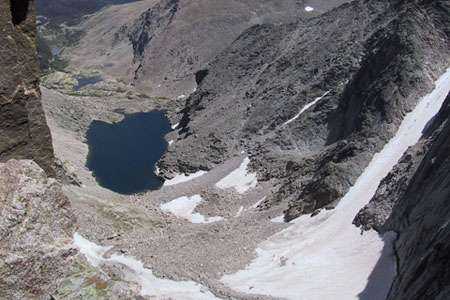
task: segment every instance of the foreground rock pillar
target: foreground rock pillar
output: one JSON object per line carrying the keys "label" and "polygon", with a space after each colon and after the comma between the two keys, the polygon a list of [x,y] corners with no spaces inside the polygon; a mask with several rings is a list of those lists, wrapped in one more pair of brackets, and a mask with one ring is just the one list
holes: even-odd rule
{"label": "foreground rock pillar", "polygon": [[36,39],[36,20],[34,12],[34,1],[26,0],[0,0],[0,138],[0,162],[4,162],[12,158],[21,159],[33,159],[44,169],[48,176],[55,177],[54,159],[51,136],[46,121],[42,107],[39,85],[40,77]]}

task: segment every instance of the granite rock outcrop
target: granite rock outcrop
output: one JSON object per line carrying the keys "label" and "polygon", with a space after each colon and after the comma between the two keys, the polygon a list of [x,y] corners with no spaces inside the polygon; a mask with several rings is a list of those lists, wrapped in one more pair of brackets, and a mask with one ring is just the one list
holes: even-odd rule
{"label": "granite rock outcrop", "polygon": [[47,299],[55,290],[72,263],[78,251],[73,245],[73,235],[77,227],[75,214],[68,199],[63,193],[61,184],[54,179],[47,177],[44,172],[37,164],[30,160],[16,160],[12,159],[7,162],[0,164],[0,299]]}

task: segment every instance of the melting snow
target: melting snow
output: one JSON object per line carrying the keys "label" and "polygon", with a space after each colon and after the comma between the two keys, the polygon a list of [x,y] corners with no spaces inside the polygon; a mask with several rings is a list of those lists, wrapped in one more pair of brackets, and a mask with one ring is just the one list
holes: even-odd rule
{"label": "melting snow", "polygon": [[238,211],[235,216],[235,217],[239,217],[242,213],[244,211],[244,207],[242,206],[241,205]]}
{"label": "melting snow", "polygon": [[170,186],[185,182],[189,181],[193,179],[201,176],[207,173],[206,171],[198,171],[198,172],[191,174],[187,175],[187,176],[184,174],[179,174],[177,175],[173,178],[164,182],[163,186]]}
{"label": "melting snow", "polygon": [[251,188],[255,187],[257,183],[256,173],[247,173],[247,167],[250,161],[250,160],[247,156],[239,167],[226,176],[218,182],[216,184],[217,187],[223,189],[230,188],[234,188],[238,193],[243,194]]}
{"label": "melting snow", "polygon": [[170,140],[168,143],[169,147],[174,141],[174,140]]}
{"label": "melting snow", "polygon": [[143,267],[143,263],[131,257],[116,254],[112,254],[110,258],[103,258],[104,253],[109,250],[112,246],[100,246],[85,239],[77,233],[74,234],[74,242],[81,252],[95,268],[102,264],[119,265],[123,270],[123,265],[129,269],[124,271],[125,275],[125,280],[133,281],[141,286],[140,296],[152,296],[165,299],[169,298],[172,299],[217,299],[206,287],[192,281],[183,281],[179,282],[165,279],[158,278],[152,274],[152,270]]}
{"label": "melting snow", "polygon": [[219,221],[224,219],[221,216],[206,218],[198,213],[193,213],[196,207],[202,200],[201,195],[195,195],[191,197],[186,197],[186,196],[178,198],[167,203],[161,205],[160,208],[165,211],[172,212],[175,216],[184,218],[188,220],[193,223],[210,223]]}
{"label": "melting snow", "polygon": [[181,99],[182,99],[186,97],[186,95],[184,94],[182,94],[176,98]]}
{"label": "melting snow", "polygon": [[280,215],[280,216],[270,219],[271,222],[278,223],[284,223],[284,215]]}
{"label": "melting snow", "polygon": [[251,208],[255,208],[256,209],[266,198],[266,196],[264,197],[260,200],[251,206]]}
{"label": "melting snow", "polygon": [[295,116],[284,123],[283,124],[282,126],[285,126],[290,123],[297,119],[301,114],[309,108],[314,105],[329,93],[331,90],[326,92],[321,96],[316,98],[311,102],[307,104],[300,110],[298,114],[295,115]]}
{"label": "melting snow", "polygon": [[305,9],[306,12],[310,12],[314,10],[314,8],[310,6],[306,6]]}
{"label": "melting snow", "polygon": [[[299,295],[308,295],[308,299],[356,299],[363,295],[369,299],[384,299],[396,274],[396,263],[393,246],[396,236],[392,231],[387,233],[381,238],[374,230],[362,233],[352,223],[354,216],[372,198],[380,182],[397,162],[407,148],[417,142],[426,123],[438,112],[450,89],[450,69],[437,81],[434,91],[423,98],[412,112],[406,115],[397,133],[373,159],[352,187],[332,212],[324,210],[315,217],[305,215],[292,221],[290,227],[278,233],[259,245],[257,252],[258,257],[244,270],[222,277],[222,282],[240,292],[264,294],[298,300]],[[370,286],[366,286],[370,277]]]}
{"label": "melting snow", "polygon": [[174,130],[178,127],[179,123],[177,123],[171,126],[172,130]]}

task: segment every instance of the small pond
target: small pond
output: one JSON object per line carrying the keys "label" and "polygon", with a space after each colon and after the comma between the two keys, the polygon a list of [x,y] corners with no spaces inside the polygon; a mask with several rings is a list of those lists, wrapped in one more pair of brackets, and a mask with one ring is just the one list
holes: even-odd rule
{"label": "small pond", "polygon": [[147,113],[140,113],[128,115],[120,122],[116,124],[110,124],[100,121],[92,121],[86,135],[89,148],[89,152],[86,165],[90,169],[100,185],[113,191],[123,194],[131,194],[148,190],[155,190],[160,188],[164,182],[154,174],[156,162],[162,157],[168,146],[164,136],[172,130],[164,111],[154,111]]}
{"label": "small pond", "polygon": [[95,76],[91,77],[82,77],[76,78],[78,82],[78,85],[73,88],[73,90],[78,90],[82,88],[87,85],[94,84],[103,81],[103,79],[99,76]]}

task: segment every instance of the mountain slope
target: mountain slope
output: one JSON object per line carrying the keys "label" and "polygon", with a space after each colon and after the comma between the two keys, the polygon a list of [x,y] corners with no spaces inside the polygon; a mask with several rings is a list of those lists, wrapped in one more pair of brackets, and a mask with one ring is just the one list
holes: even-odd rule
{"label": "mountain slope", "polygon": [[[444,1],[425,2],[419,1],[355,1],[311,20],[285,25],[263,25],[255,26],[244,32],[231,46],[207,66],[208,73],[198,89],[187,101],[179,127],[178,138],[158,165],[163,175],[169,178],[180,172],[192,173],[198,170],[206,170],[244,150],[251,155],[253,166],[259,173],[260,179],[279,178],[279,191],[264,201],[266,205],[288,199],[290,204],[285,219],[290,220],[304,213],[309,213],[338,201],[355,181],[373,155],[391,138],[404,114],[412,109],[420,97],[432,88],[433,79],[442,74],[449,62],[448,15],[448,4]],[[296,114],[307,104],[315,100],[319,101],[296,118]]]}
{"label": "mountain slope", "polygon": [[305,1],[278,1],[274,0],[264,1],[247,0],[243,1],[207,0],[190,1],[170,0],[147,0],[120,6],[107,7],[83,21],[77,28],[86,32],[77,47],[65,50],[65,55],[71,62],[71,68],[98,69],[107,75],[113,73],[127,80],[143,90],[158,95],[176,97],[189,94],[195,87],[194,74],[223,50],[244,30],[252,25],[267,22],[289,22],[299,18],[308,18],[321,13],[348,1],[340,0],[329,1],[317,0],[311,1],[316,8],[313,12],[305,12]]}
{"label": "mountain slope", "polygon": [[120,4],[132,2],[140,0],[36,0],[35,2],[37,15],[40,15],[48,17],[65,17],[80,16],[85,14],[92,13],[96,11],[106,5],[111,4]]}

